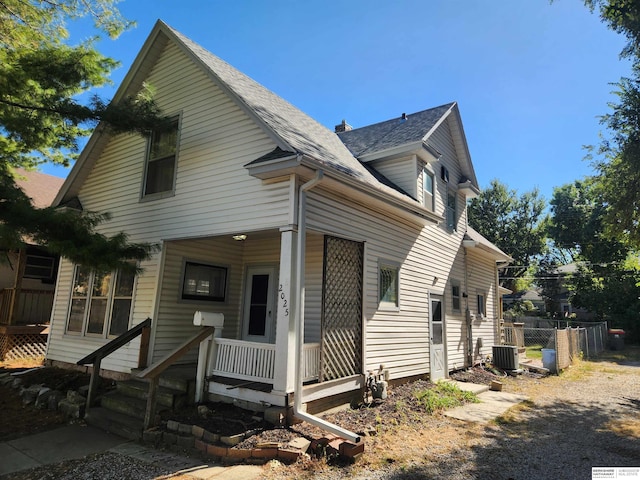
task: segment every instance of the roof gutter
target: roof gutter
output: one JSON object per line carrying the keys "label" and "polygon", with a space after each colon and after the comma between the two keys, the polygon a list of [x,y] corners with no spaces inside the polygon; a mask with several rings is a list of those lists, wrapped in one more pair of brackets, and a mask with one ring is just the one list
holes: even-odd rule
{"label": "roof gutter", "polygon": [[304,342],[304,310],[305,284],[304,280],[305,270],[306,214],[306,200],[307,192],[321,183],[324,177],[324,171],[320,169],[316,171],[316,176],[304,184],[300,186],[298,196],[298,242],[296,256],[296,287],[294,291],[297,296],[295,312],[297,319],[295,323],[296,331],[295,374],[296,380],[293,409],[296,417],[335,435],[356,443],[360,441],[360,437],[356,434],[308,413],[302,410],[303,376],[302,366]]}

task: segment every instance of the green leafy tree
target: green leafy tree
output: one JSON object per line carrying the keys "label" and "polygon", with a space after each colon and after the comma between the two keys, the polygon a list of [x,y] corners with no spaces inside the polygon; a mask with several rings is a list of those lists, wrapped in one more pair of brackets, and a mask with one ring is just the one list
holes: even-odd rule
{"label": "green leafy tree", "polygon": [[97,125],[111,133],[136,132],[145,135],[164,122],[148,88],[143,88],[138,95],[109,103],[87,93],[109,82],[109,73],[119,63],[100,54],[95,47],[99,35],[76,45],[69,45],[65,22],[88,16],[92,17],[97,31],[114,38],[132,24],[122,18],[115,6],[116,0],[67,0],[47,1],[1,0],[0,10],[0,249],[18,249],[26,238],[76,262],[99,268],[111,268],[131,265],[128,261],[148,258],[153,249],[152,245],[128,243],[125,233],[108,238],[96,232],[95,227],[108,218],[108,214],[47,209],[38,210],[15,184],[13,174],[16,167],[31,169],[48,162],[67,166],[77,158],[81,140]]}
{"label": "green leafy tree", "polygon": [[627,43],[620,54],[622,58],[630,59],[632,63],[631,76],[620,79],[616,86],[617,101],[609,104],[612,111],[601,118],[601,123],[607,127],[611,136],[605,137],[597,148],[590,147],[591,155],[597,155],[597,159],[594,163],[597,173],[596,180],[600,189],[603,203],[606,207],[603,218],[605,234],[625,241],[636,248],[640,248],[640,211],[637,207],[640,202],[640,3],[636,0],[585,0],[585,4],[593,12],[597,11],[602,21],[612,30],[625,36]]}
{"label": "green leafy tree", "polygon": [[640,316],[640,272],[638,257],[625,240],[613,238],[606,234],[606,208],[602,201],[599,181],[588,178],[555,189],[551,204],[551,219],[548,224],[548,231],[558,247],[569,250],[578,267],[574,274],[564,279],[565,284],[571,292],[570,301],[575,306],[584,308],[596,314],[598,318],[610,321],[613,325],[622,327],[630,331],[631,336],[637,340],[640,335],[638,324]]}
{"label": "green leafy tree", "polygon": [[545,250],[545,230],[544,225],[546,217],[543,213],[547,204],[536,189],[518,196],[516,191],[510,189],[499,181],[494,179],[488,188],[484,189],[479,196],[471,200],[468,208],[469,222],[472,227],[514,259],[513,264],[500,272],[502,285],[515,291],[522,290],[524,286],[523,281],[529,274],[529,268]]}

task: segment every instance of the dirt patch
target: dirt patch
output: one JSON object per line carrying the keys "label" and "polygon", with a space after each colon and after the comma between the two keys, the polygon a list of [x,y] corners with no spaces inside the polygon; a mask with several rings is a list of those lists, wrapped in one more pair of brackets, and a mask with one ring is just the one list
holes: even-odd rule
{"label": "dirt patch", "polygon": [[490,385],[492,381],[508,376],[507,374],[499,370],[495,369],[495,373],[477,365],[476,367],[455,371],[450,374],[450,378],[457,381],[486,385]]}
{"label": "dirt patch", "polygon": [[[29,434],[45,431],[65,424],[68,420],[63,414],[47,410],[40,410],[28,405],[24,405],[18,391],[8,385],[0,384],[0,425],[0,441],[6,441]],[[0,375],[4,373],[18,373],[42,365],[41,360],[18,360],[20,361],[4,362],[0,363]]]}
{"label": "dirt patch", "polygon": [[[0,441],[6,441],[29,434],[45,431],[66,424],[69,420],[64,414],[54,411],[36,408],[32,405],[25,405],[20,395],[20,388],[12,388],[13,380],[8,383],[0,383]],[[42,360],[25,359],[0,362],[0,375],[8,374],[14,379],[19,379],[21,386],[27,387],[35,385],[39,385],[65,393],[69,390],[76,390],[89,384],[90,375],[84,372],[43,366]],[[112,382],[102,379],[99,385],[99,391],[105,391],[113,387]]]}

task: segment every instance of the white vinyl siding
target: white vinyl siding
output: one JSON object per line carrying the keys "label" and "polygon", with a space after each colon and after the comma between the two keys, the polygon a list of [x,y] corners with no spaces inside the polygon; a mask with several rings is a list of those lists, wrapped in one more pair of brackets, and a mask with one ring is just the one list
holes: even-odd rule
{"label": "white vinyl siding", "polygon": [[[141,265],[145,271],[139,276],[134,297],[131,326],[149,317],[153,318],[152,360],[159,360],[196,331],[192,316],[196,310],[223,312],[225,319],[223,337],[241,339],[244,278],[248,265],[277,266],[280,262],[280,229],[293,223],[290,182],[265,182],[250,176],[243,166],[276,148],[274,140],[174,44],[168,43],[146,80],[157,90],[156,100],[165,114],[180,116],[180,140],[173,195],[145,202],[140,199],[145,167],[146,140],[134,135],[118,135],[108,142],[80,190],[79,197],[86,211],[110,212],[112,219],[99,226],[100,232],[111,235],[125,230],[131,241],[163,244],[163,251]],[[324,235],[333,235],[365,243],[363,322],[365,347],[363,373],[384,364],[393,379],[429,373],[429,294],[444,296],[448,369],[464,367],[467,348],[465,337],[467,298],[461,299],[461,312],[451,312],[450,278],[460,279],[462,292],[486,291],[487,318],[474,328],[474,339],[483,338],[483,355],[490,352],[493,334],[495,262],[472,251],[468,256],[468,285],[465,275],[465,260],[461,243],[467,222],[462,195],[458,199],[458,230],[449,233],[445,223],[420,227],[348,199],[350,187],[328,194],[322,184],[308,192],[305,318],[305,342],[320,340]],[[66,335],[64,329],[69,307],[73,270],[71,263],[61,261],[47,358],[73,363],[103,345],[105,340]],[[180,298],[185,260],[227,267],[228,283],[225,302],[202,302]],[[429,165],[435,174],[434,212],[444,216],[448,191],[438,178],[442,164],[449,170],[450,182],[458,183],[461,171],[447,120],[429,137],[429,143],[443,156]],[[422,202],[422,164],[414,156],[375,163],[375,168],[415,198]],[[378,270],[380,260],[399,264],[399,309],[384,310],[379,307]],[[103,361],[103,368],[125,373],[138,366],[139,337]],[[233,242],[232,234],[247,234],[246,241]],[[195,361],[197,352],[195,348],[182,362]]]}
{"label": "white vinyl siding", "polygon": [[[239,300],[242,277],[242,246],[236,244],[230,239],[208,239],[172,242],[166,244],[164,271],[160,288],[160,300],[155,321],[155,345],[153,351],[153,361],[157,361],[169,353],[178,345],[196,333],[198,329],[193,324],[194,313],[199,310],[224,314],[223,336],[235,338],[238,325],[238,317],[237,304]],[[190,261],[223,265],[228,268],[228,302],[214,302],[190,300],[182,300],[181,292],[185,261]],[[180,360],[180,364],[196,361],[198,349],[194,349]]]}
{"label": "white vinyl siding", "polygon": [[375,169],[414,198],[418,198],[416,187],[415,176],[417,161],[415,155],[413,156],[390,160],[382,160],[373,162],[372,165]]}
{"label": "white vinyl siding", "polygon": [[[429,138],[429,144],[442,154],[439,160],[429,164],[435,173],[436,192],[435,193],[435,212],[445,217],[446,221],[447,196],[449,192],[457,186],[462,173],[457,157],[456,147],[452,138],[448,121],[444,121],[439,127]],[[456,217],[456,230],[465,232],[466,220],[464,217],[465,203],[463,198],[457,198],[458,211]],[[441,167],[445,167],[449,173],[449,183],[444,183],[440,177]],[[440,228],[447,230],[447,221],[442,223]]]}
{"label": "white vinyl siding", "polygon": [[322,284],[323,276],[323,267],[324,235],[318,233],[313,231],[307,231],[306,248],[305,277],[305,343],[320,342],[321,331],[320,327],[321,323],[322,297],[323,288]]}
{"label": "white vinyl siding", "polygon": [[[390,369],[391,378],[401,378],[407,376],[429,373],[428,292],[443,295],[446,280],[454,262],[462,266],[462,257],[456,256],[462,237],[449,235],[436,226],[421,227],[397,221],[390,216],[376,212],[336,196],[320,193],[320,189],[314,189],[309,194],[307,223],[309,228],[358,241],[365,242],[364,299],[365,371],[378,368],[381,363]],[[381,261],[393,261],[402,266],[400,270],[400,308],[391,311],[379,308],[378,267]],[[457,336],[448,332],[447,337],[452,343]],[[438,281],[433,285],[434,277],[438,277]]]}
{"label": "white vinyl siding", "polygon": [[[498,320],[497,306],[495,300],[496,296],[495,283],[495,260],[484,255],[473,249],[468,249],[468,260],[471,266],[469,270],[469,300],[471,312],[476,315],[473,320],[474,352],[477,343],[477,339],[481,338],[483,346],[478,356],[473,359],[477,362],[483,356],[489,355],[493,352],[491,346],[497,342],[495,324]],[[484,296],[485,314],[480,316],[477,310],[478,296]]]}
{"label": "white vinyl siding", "polygon": [[[117,135],[109,141],[80,190],[79,197],[85,210],[111,213],[111,220],[98,226],[99,232],[110,235],[125,231],[130,241],[158,243],[170,240],[249,232],[288,225],[289,182],[266,184],[250,176],[243,166],[275,148],[273,140],[196,65],[173,44],[169,44],[151,72],[148,82],[156,89],[156,102],[167,115],[181,114],[180,142],[174,197],[140,202],[140,193],[144,175],[147,141],[138,135]],[[144,272],[138,279],[134,300],[132,326],[151,316],[160,329],[157,333],[157,355],[170,351],[192,331],[193,308],[177,304],[178,290],[173,291],[169,304],[164,294],[168,293],[166,280],[160,293],[160,318],[154,318],[159,254],[143,265]],[[49,359],[73,363],[103,345],[106,340],[73,337],[64,333],[70,296],[72,268],[62,261],[58,292],[55,298]],[[103,368],[124,372],[137,367],[139,338],[103,360]],[[237,307],[233,312],[226,311],[224,335],[234,338],[239,327]],[[179,280],[183,263],[168,258],[168,271],[163,273]],[[241,281],[242,270],[232,272],[232,280]],[[211,309],[210,303],[200,306],[203,310]],[[168,318],[169,325],[161,325]]]}
{"label": "white vinyl siding", "polygon": [[152,241],[176,239],[220,233],[243,232],[281,226],[287,223],[289,186],[287,182],[263,185],[261,181],[249,175],[244,165],[272,150],[276,146],[265,132],[205,74],[173,44],[169,44],[152,71],[148,81],[157,90],[156,99],[161,109],[169,115],[181,114],[180,139],[174,197],[140,202],[140,190],[143,180],[147,141],[138,135],[119,135],[111,139],[82,187],[79,197],[85,209],[93,211],[109,211],[113,218],[99,227],[102,232],[111,234],[126,230],[132,241]]}

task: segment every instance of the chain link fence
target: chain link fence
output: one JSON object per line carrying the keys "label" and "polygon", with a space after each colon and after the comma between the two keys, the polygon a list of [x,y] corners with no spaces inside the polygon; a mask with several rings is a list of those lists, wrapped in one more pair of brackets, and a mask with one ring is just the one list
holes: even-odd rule
{"label": "chain link fence", "polygon": [[[556,373],[567,367],[578,357],[592,358],[598,355],[606,348],[607,338],[607,326],[606,322],[583,323],[577,327],[566,326],[568,322],[563,321],[540,319],[540,323],[544,323],[547,327],[526,327],[527,323],[505,323],[503,327],[503,344],[518,346],[529,360],[535,360],[540,359],[554,365]],[[547,360],[543,357],[548,354]]]}

